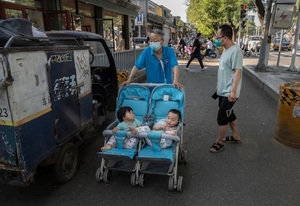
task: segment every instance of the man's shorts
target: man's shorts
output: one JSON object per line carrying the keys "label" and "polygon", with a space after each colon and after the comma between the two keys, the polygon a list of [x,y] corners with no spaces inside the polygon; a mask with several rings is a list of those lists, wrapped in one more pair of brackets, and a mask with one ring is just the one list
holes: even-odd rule
{"label": "man's shorts", "polygon": [[229,102],[228,97],[225,97],[219,96],[219,109],[218,114],[217,121],[220,126],[226,125],[230,122],[234,122],[232,121],[236,120],[236,117],[234,113],[233,108],[234,105],[237,100],[234,102]]}

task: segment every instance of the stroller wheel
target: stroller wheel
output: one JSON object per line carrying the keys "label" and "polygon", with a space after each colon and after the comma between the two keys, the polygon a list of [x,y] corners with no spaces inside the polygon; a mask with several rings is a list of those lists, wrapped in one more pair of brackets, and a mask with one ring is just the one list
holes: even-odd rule
{"label": "stroller wheel", "polygon": [[96,181],[101,182],[103,179],[103,177],[101,173],[101,167],[99,167],[96,172],[95,177]]}
{"label": "stroller wheel", "polygon": [[103,177],[103,181],[106,183],[110,182],[111,180],[112,175],[112,171],[107,169],[104,171]]}
{"label": "stroller wheel", "polygon": [[139,179],[139,185],[140,187],[144,187],[146,182],[146,175],[144,174],[140,174]]}
{"label": "stroller wheel", "polygon": [[168,189],[171,191],[173,191],[174,187],[174,177],[172,176],[170,176],[169,179]]}
{"label": "stroller wheel", "polygon": [[182,192],[183,188],[183,177],[181,176],[178,177],[177,186],[177,191]]}
{"label": "stroller wheel", "polygon": [[131,184],[132,186],[136,186],[136,173],[135,172],[131,174]]}

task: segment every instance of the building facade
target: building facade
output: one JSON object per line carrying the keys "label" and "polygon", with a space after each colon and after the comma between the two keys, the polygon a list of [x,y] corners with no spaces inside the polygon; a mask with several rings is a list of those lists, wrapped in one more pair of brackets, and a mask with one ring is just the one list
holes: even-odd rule
{"label": "building facade", "polygon": [[25,1],[19,0],[0,0],[0,19],[15,18],[23,18],[30,19],[37,28],[42,31],[59,30],[70,30],[87,31],[97,33],[101,35],[105,38],[109,46],[113,50],[129,49],[130,45],[131,19],[136,17],[140,8],[136,4],[132,4],[129,0],[55,0],[51,1],[37,0],[29,0]]}
{"label": "building facade", "polygon": [[143,21],[142,25],[134,26],[133,29],[133,37],[146,37],[150,35],[151,30],[155,29],[156,28],[161,29],[165,34],[164,41],[166,46],[169,40],[169,39],[173,39],[175,42],[177,38],[178,37],[176,29],[177,27],[175,23],[174,18],[171,13],[171,10],[170,10],[162,5],[159,5],[149,0],[131,0],[131,2],[141,7],[139,13],[143,15]]}
{"label": "building facade", "polygon": [[[167,44],[169,39],[173,39],[176,42],[178,36],[182,34],[185,30],[185,24],[181,21],[179,17],[174,18],[171,14],[171,10],[161,5],[158,5],[149,0],[53,0],[49,1],[41,0],[0,0],[0,19],[17,18],[25,18],[31,20],[34,26],[42,31],[61,30],[68,30],[87,31],[100,34],[106,41],[112,51],[128,49],[132,49],[132,37],[148,37],[152,29],[157,28],[163,30],[165,34],[165,44]],[[140,17],[139,22],[137,22],[137,17]]]}

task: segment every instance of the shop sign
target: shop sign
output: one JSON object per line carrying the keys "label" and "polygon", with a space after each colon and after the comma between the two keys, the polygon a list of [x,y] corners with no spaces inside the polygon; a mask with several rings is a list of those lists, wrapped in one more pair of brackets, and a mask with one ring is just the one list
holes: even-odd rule
{"label": "shop sign", "polygon": [[143,24],[143,14],[141,13],[139,13],[135,20],[135,25],[138,26],[142,26]]}

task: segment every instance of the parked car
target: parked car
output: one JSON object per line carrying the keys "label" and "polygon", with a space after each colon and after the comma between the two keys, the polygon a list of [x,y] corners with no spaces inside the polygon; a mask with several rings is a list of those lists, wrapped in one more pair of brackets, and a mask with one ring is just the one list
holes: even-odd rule
{"label": "parked car", "polygon": [[[286,49],[290,51],[292,47],[292,44],[291,44],[289,39],[285,38],[283,38],[282,41],[282,48],[280,49],[284,50]],[[271,42],[271,47],[275,50],[279,50],[280,42],[280,38],[278,37],[274,38],[273,38]]]}
{"label": "parked car", "polygon": [[144,48],[148,46],[148,44],[147,37],[133,37],[132,39],[133,43],[133,47],[134,46],[137,48]]}
{"label": "parked car", "polygon": [[254,35],[256,36],[250,36],[248,40],[248,49],[253,50],[254,50],[255,47],[256,49],[256,45],[261,41],[262,37],[260,36]]}

